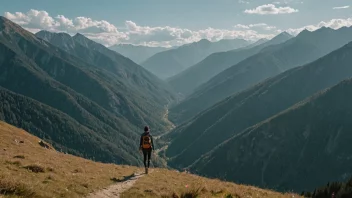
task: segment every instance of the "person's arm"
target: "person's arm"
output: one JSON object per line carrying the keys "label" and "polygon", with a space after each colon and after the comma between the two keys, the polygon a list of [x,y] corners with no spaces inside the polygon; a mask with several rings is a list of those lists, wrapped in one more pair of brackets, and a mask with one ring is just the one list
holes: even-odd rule
{"label": "person's arm", "polygon": [[139,149],[143,148],[142,147],[142,137],[141,135],[140,140]]}
{"label": "person's arm", "polygon": [[154,150],[154,148],[153,137],[151,136],[152,149]]}

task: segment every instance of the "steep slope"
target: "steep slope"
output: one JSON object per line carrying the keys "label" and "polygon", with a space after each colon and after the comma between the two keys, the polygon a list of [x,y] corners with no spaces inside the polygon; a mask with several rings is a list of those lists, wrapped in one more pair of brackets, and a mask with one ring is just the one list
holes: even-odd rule
{"label": "steep slope", "polygon": [[121,179],[130,175],[137,171],[137,167],[121,166],[110,164],[104,164],[95,162],[59,152],[53,149],[49,146],[50,150],[40,146],[38,142],[42,140],[34,136],[21,129],[12,126],[4,122],[0,122],[0,190],[0,196],[9,197],[26,197],[30,198],[45,197],[70,197],[74,198],[83,197],[90,192],[110,185],[114,183],[110,178],[117,178]]}
{"label": "steep slope", "polygon": [[352,27],[348,28],[343,28],[336,30],[328,28],[322,28],[313,32],[304,31],[294,38],[284,43],[278,45],[270,46],[262,50],[262,52],[250,57],[239,63],[227,69],[214,77],[206,83],[197,88],[195,92],[178,105],[171,109],[170,114],[170,118],[173,122],[178,123],[184,122],[200,112],[208,108],[229,96],[244,90],[268,78],[276,75],[291,68],[305,64],[315,60],[346,44],[352,40]]}
{"label": "steep slope", "polygon": [[334,85],[342,80],[352,76],[352,43],[349,44],[305,66],[291,69],[275,77],[269,79],[251,88],[230,97],[215,105],[179,127],[171,134],[173,140],[166,153],[168,157],[173,157],[172,164],[182,167],[188,166],[207,152],[211,150],[216,146],[249,127],[258,123],[272,116],[319,91]]}
{"label": "steep slope", "polygon": [[[26,31],[19,26],[0,16],[0,86],[49,106],[65,114],[80,124],[75,127],[75,131],[86,131],[82,127],[86,127],[109,143],[101,144],[92,136],[87,134],[91,141],[95,143],[94,147],[100,147],[106,154],[105,158],[95,157],[98,159],[109,162],[137,164],[135,150],[140,128],[146,124],[152,125],[155,133],[160,133],[167,129],[169,124],[161,119],[165,114],[162,104],[150,104],[146,102],[148,98],[137,94],[129,87],[112,80],[111,72],[85,62],[79,58],[75,57]],[[98,155],[97,151],[84,147],[75,148],[73,144],[65,145],[71,153],[82,153],[86,152],[90,157]],[[36,130],[46,132],[46,125],[38,125]],[[65,139],[70,137],[79,138],[68,133]],[[104,145],[115,144],[112,149]],[[21,112],[17,112],[16,117],[21,118]],[[48,119],[43,116],[36,119]],[[20,118],[14,125],[20,123]],[[29,132],[35,132],[33,128]],[[109,153],[115,153],[111,157]],[[71,141],[80,141],[75,139]]]}
{"label": "steep slope", "polygon": [[159,77],[163,79],[173,76],[202,60],[209,55],[213,53],[222,51],[226,51],[242,47],[249,45],[248,41],[243,40],[239,39],[229,40],[224,40],[216,42],[211,42],[203,38],[202,40],[173,49],[158,53],[148,59],[141,65]]}
{"label": "steep slope", "polygon": [[[71,38],[68,34],[58,33],[59,34],[42,31],[37,33],[37,37],[44,38],[52,38],[48,41],[72,54],[99,69],[105,69],[95,71],[107,84],[112,91],[117,94],[115,99],[108,99],[110,103],[115,101],[124,100],[131,105],[135,106],[135,110],[139,110],[131,117],[128,117],[137,125],[143,125],[137,120],[143,120],[147,123],[151,123],[156,131],[163,131],[167,129],[158,124],[160,118],[164,113],[164,106],[171,102],[174,98],[173,94],[168,90],[167,85],[156,77],[138,65],[127,59],[109,50],[104,54],[94,49],[98,49],[99,45],[84,38],[80,38],[87,43],[91,43],[91,46],[85,47],[75,40],[76,37]],[[105,108],[110,111],[114,109],[109,107]],[[101,106],[106,105],[106,103],[99,103]],[[135,69],[131,71],[130,67],[134,67]],[[46,36],[50,34],[52,36]],[[123,115],[127,117],[124,113]]]}
{"label": "steep slope", "polygon": [[[141,172],[142,170],[136,167],[98,163],[70,155],[58,152],[53,149],[47,149],[41,146],[37,143],[41,140],[25,131],[2,122],[0,122],[0,197],[5,194],[5,197],[71,197],[69,198],[84,197],[89,193],[106,189],[110,186],[123,183],[118,181],[128,181],[133,175]],[[243,196],[250,194],[254,194],[264,198],[291,198],[298,195],[290,193],[283,194],[268,190],[261,189],[250,186],[238,185],[232,183],[203,178],[195,175],[181,173],[164,169],[154,169],[153,173],[138,179],[135,185],[131,189],[124,193],[121,197],[175,197],[193,190],[199,187],[207,189],[199,192],[200,196],[212,196],[212,192],[219,196],[229,194]],[[187,184],[189,190],[185,191],[185,184]]]}
{"label": "steep slope", "polygon": [[[128,150],[133,148],[133,139],[138,139],[137,134],[123,135],[119,130],[120,135],[116,135],[110,126],[111,130],[103,129],[95,124],[103,124],[89,115],[85,115],[87,120],[92,122],[90,126],[85,126],[64,113],[31,99],[14,93],[0,87],[0,95],[1,101],[0,110],[0,119],[14,125],[29,131],[33,134],[44,139],[53,144],[53,146],[59,150],[87,158],[93,159],[106,162],[113,162],[119,164],[129,162],[134,164],[138,164],[138,154],[131,155]],[[113,142],[112,140],[107,138],[113,138]]]}
{"label": "steep slope", "polygon": [[115,51],[124,56],[129,58],[135,62],[139,64],[143,62],[152,56],[160,52],[168,50],[168,48],[160,47],[137,46],[136,45],[128,44],[127,44],[118,44],[110,47],[108,48]]}
{"label": "steep slope", "polygon": [[210,55],[200,62],[194,65],[180,73],[168,79],[169,84],[178,92],[180,92],[186,95],[190,94],[199,86],[226,69],[255,54],[259,53],[262,49],[268,46],[282,43],[292,38],[292,36],[285,32],[275,37],[269,41],[265,42],[262,40],[252,45],[242,48],[224,52],[220,52],[214,53]]}
{"label": "steep slope", "polygon": [[233,181],[283,190],[292,189],[297,192],[312,190],[317,186],[323,185],[330,181],[345,179],[351,175],[352,135],[352,123],[349,119],[352,115],[352,80],[345,80],[337,85],[312,97],[265,121],[242,132],[223,144],[196,163],[193,168],[207,175],[221,177]]}
{"label": "steep slope", "polygon": [[36,34],[36,36],[45,40],[75,56],[80,58],[86,62],[99,68],[102,68],[115,74],[117,76],[112,76],[111,80],[116,80],[120,83],[123,83],[130,88],[134,88],[136,92],[140,93],[140,95],[148,96],[154,101],[163,105],[164,105],[175,98],[168,85],[146,70],[142,67],[136,64],[130,60],[113,51],[106,48],[100,44],[92,41],[80,34],[76,34],[74,37],[64,33],[53,33],[46,31],[41,31]]}

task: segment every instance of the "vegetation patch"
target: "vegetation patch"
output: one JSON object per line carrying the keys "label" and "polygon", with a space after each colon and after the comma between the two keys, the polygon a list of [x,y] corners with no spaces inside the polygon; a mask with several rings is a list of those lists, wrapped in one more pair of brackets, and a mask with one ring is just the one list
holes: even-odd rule
{"label": "vegetation patch", "polygon": [[21,183],[14,182],[1,178],[0,181],[0,194],[3,195],[13,195],[25,197],[33,197],[35,194],[32,190],[27,188],[26,186]]}
{"label": "vegetation patch", "polygon": [[21,162],[19,161],[10,161],[6,160],[5,163],[6,164],[14,165],[17,166],[21,166]]}
{"label": "vegetation patch", "polygon": [[12,158],[22,159],[25,159],[25,156],[23,155],[17,155]]}
{"label": "vegetation patch", "polygon": [[22,167],[24,168],[31,171],[35,173],[44,173],[45,171],[45,169],[39,165],[33,164],[34,165],[29,165]]}

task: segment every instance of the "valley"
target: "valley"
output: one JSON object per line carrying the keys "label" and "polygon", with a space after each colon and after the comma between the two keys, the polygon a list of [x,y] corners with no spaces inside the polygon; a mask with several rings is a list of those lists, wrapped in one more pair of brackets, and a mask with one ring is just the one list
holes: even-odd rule
{"label": "valley", "polygon": [[[208,33],[164,27],[141,26],[131,21],[125,21],[125,27],[116,28],[107,21],[94,21],[80,17],[70,20],[60,15],[42,20],[33,19],[47,14],[32,9],[29,13],[5,13],[0,20],[0,197],[8,198],[19,197],[39,198],[50,197],[166,197],[179,198],[211,197],[242,198],[248,197],[279,198],[307,197],[318,198],[343,198],[351,196],[352,160],[351,140],[352,92],[352,24],[321,23],[315,29],[310,26],[295,30],[280,30],[263,23],[248,25],[237,24],[230,36],[213,37],[225,34],[208,27]],[[145,126],[149,127],[155,147],[151,154],[151,165],[148,173],[140,143],[151,145],[151,141],[140,138]],[[273,32],[269,35],[258,33],[260,29]],[[50,28],[44,28],[43,21],[52,22]],[[82,23],[93,25],[86,28]],[[43,26],[35,26],[36,21]]]}

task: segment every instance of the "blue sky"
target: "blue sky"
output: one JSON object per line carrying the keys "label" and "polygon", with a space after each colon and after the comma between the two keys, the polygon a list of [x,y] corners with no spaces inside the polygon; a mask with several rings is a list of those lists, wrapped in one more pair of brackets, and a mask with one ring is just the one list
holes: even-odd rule
{"label": "blue sky", "polygon": [[261,38],[270,38],[284,30],[294,34],[298,33],[302,28],[315,29],[323,25],[335,28],[346,25],[350,25],[352,14],[352,0],[176,0],[69,0],[0,0],[0,13],[33,32],[43,29],[54,31],[64,31],[72,34],[80,32],[95,40],[107,45],[119,43],[127,43],[162,46],[178,45],[196,41],[202,38],[206,38],[214,41],[225,38],[243,38],[253,40]]}

